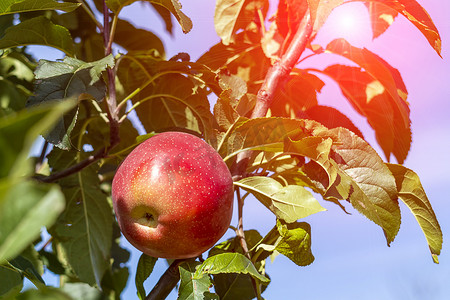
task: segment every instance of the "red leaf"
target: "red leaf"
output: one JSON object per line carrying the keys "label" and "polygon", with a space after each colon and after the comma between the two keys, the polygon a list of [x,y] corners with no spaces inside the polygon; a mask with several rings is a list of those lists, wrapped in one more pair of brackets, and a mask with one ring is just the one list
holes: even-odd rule
{"label": "red leaf", "polygon": [[320,92],[324,85],[323,81],[313,74],[297,69],[296,68],[283,89],[278,90],[275,96],[275,101],[271,108],[272,115],[286,117],[295,117],[299,111],[302,111],[311,107],[317,105],[317,93]]}
{"label": "red leaf", "polygon": [[398,80],[399,72],[393,72],[394,68],[390,67],[386,62],[370,51],[365,48],[361,49],[353,46],[344,39],[336,39],[327,45],[326,51],[340,55],[349,59],[356,63],[375,79],[380,82],[386,91],[393,99],[406,127],[410,121],[409,118],[409,111],[405,107],[404,95],[399,95],[397,83],[400,81]]}
{"label": "red leaf", "polygon": [[404,16],[418,28],[426,38],[435,51],[441,56],[441,38],[437,29],[431,18],[425,9],[418,3],[414,0],[355,0],[358,1],[369,1],[382,4],[398,12]]}
{"label": "red leaf", "polygon": [[346,128],[353,132],[360,137],[364,138],[361,132],[348,117],[336,109],[332,107],[316,105],[299,114],[299,118],[311,119],[319,122],[329,129],[340,127]]}
{"label": "red leaf", "polygon": [[[344,95],[358,112],[367,118],[368,122],[375,131],[376,136],[378,143],[383,150],[388,161],[392,153],[399,163],[403,163],[409,151],[411,143],[411,135],[410,122],[405,124],[394,99],[386,90],[381,83],[359,68],[340,65],[334,65],[325,69],[324,73],[334,79],[339,85]],[[409,117],[409,108],[405,101],[404,111]]]}
{"label": "red leaf", "polygon": [[385,32],[394,21],[398,14],[398,12],[389,7],[379,3],[375,2],[364,3],[368,9],[371,20],[371,24],[373,33],[373,39],[378,37]]}
{"label": "red leaf", "polygon": [[323,25],[334,8],[344,3],[344,0],[307,0],[310,9],[311,19],[311,23],[314,24],[313,29],[313,35],[315,35]]}

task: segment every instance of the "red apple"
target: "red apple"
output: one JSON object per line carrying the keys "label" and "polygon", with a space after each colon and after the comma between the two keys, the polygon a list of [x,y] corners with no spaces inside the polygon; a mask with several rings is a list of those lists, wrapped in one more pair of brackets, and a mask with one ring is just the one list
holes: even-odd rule
{"label": "red apple", "polygon": [[166,132],[155,135],[138,146],[130,153],[117,170],[112,185],[112,197],[115,213],[122,232],[129,242],[138,249],[150,256],[174,259],[195,257],[209,249],[221,238],[228,228],[232,217],[233,195],[233,184],[230,172],[219,154],[207,143],[194,135],[178,132]]}

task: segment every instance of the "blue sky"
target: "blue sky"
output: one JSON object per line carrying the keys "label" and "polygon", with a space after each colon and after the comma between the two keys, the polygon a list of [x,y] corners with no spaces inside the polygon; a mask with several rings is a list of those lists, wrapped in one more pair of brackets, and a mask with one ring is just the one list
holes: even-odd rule
{"label": "blue sky", "polygon": [[[450,299],[450,257],[446,243],[450,225],[448,195],[450,160],[448,156],[450,145],[449,101],[450,97],[450,1],[418,0],[420,4],[428,11],[440,32],[443,41],[442,60],[433,50],[419,31],[403,17],[399,16],[393,26],[381,37],[372,42],[366,11],[361,3],[346,4],[334,12],[315,41],[323,46],[334,38],[345,37],[354,45],[367,48],[381,56],[400,71],[408,89],[412,123],[413,143],[405,165],[418,173],[439,220],[444,234],[444,245],[439,265],[433,264],[425,239],[417,223],[406,207],[402,205],[402,226],[396,239],[388,248],[381,229],[347,206],[353,215],[346,215],[336,205],[320,200],[321,204],[329,210],[304,219],[312,225],[312,245],[315,262],[308,267],[298,267],[280,254],[273,263],[267,260],[267,272],[273,279],[263,296],[267,299],[357,299],[361,300],[384,299]],[[124,9],[121,16],[140,27],[150,29],[163,39],[169,57],[180,52],[188,52],[194,60],[218,41],[213,25],[214,1],[208,0],[182,1],[184,12],[193,20],[194,28],[188,35],[183,34],[176,24],[175,37],[163,35],[163,25],[147,6],[136,3]],[[380,153],[371,130],[366,121],[354,113],[341,94],[336,84],[326,80],[327,84],[319,96],[319,103],[337,107],[348,113],[374,148]],[[244,211],[244,229],[258,229],[263,236],[273,227],[275,219],[257,200],[249,198],[246,203]],[[140,253],[124,241],[124,245],[129,248],[132,254],[129,264],[131,275],[122,299],[136,299],[136,289],[134,285],[134,273]],[[160,260],[145,286],[150,291],[166,267],[165,261]],[[349,10],[354,15],[358,15],[357,22],[349,27],[342,27],[339,18]],[[327,58],[321,57],[311,61],[309,66],[320,67],[336,59],[331,57]],[[38,46],[36,54],[50,55]],[[172,292],[169,299],[176,299],[176,293]],[[224,238],[233,236],[229,230]],[[46,58],[55,59],[55,55]]]}

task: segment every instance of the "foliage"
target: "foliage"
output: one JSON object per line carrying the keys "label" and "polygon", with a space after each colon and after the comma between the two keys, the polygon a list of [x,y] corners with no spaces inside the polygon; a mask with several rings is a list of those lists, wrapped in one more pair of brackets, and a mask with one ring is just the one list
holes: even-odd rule
{"label": "foliage", "polygon": [[[238,218],[242,220],[242,205],[250,193],[277,217],[273,229],[263,236],[255,230],[244,231],[240,225],[236,230],[236,237],[220,243],[210,250],[207,258],[188,260],[178,266],[180,281],[178,299],[243,299],[260,298],[270,281],[264,267],[266,258],[282,254],[301,267],[313,263],[310,226],[304,219],[309,215],[324,211],[322,199],[338,205],[345,211],[348,204],[382,228],[389,245],[400,229],[401,216],[398,200],[403,201],[416,218],[426,237],[433,259],[437,264],[442,245],[442,231],[417,174],[403,166],[411,145],[411,126],[408,93],[399,71],[376,54],[364,48],[359,48],[338,37],[327,45],[314,44],[314,38],[333,9],[352,0],[279,0],[275,16],[268,16],[269,0],[217,0],[214,19],[216,31],[221,40],[195,62],[185,52],[167,59],[163,43],[155,33],[140,28],[120,18],[120,11],[135,0],[54,1],[8,0],[0,3],[0,276],[2,280],[0,296],[22,299],[78,299],[119,298],[129,276],[127,262],[130,254],[119,244],[119,234],[110,203],[111,181],[118,164],[134,147],[155,133],[171,130],[187,131],[202,137],[220,153],[232,172],[238,201]],[[360,0],[365,3],[371,18],[374,39],[383,34],[391,24],[385,20],[402,15],[421,32],[439,56],[442,42],[430,15],[414,0]],[[361,132],[343,112],[317,103],[317,95],[324,85],[324,76],[334,80],[355,110],[366,119],[374,131],[385,160],[367,143]],[[188,33],[194,25],[177,0],[148,0],[172,33],[172,16],[184,32]],[[333,64],[323,69],[302,69],[301,62],[312,56],[324,56],[332,53],[347,59],[353,65]],[[143,283],[150,275],[157,259],[142,255],[135,280],[140,300],[146,297]],[[66,56],[60,61],[35,60],[29,53],[27,45],[42,45],[61,50]],[[42,277],[45,270],[61,276],[61,288],[46,287]],[[41,157],[29,157],[30,149],[40,134],[46,139]],[[147,132],[140,136],[130,121],[132,111]],[[38,289],[21,293],[24,277],[28,278]],[[41,242],[41,230],[47,228],[50,239]],[[389,163],[393,156],[399,164]],[[217,103],[211,109],[209,99]]]}

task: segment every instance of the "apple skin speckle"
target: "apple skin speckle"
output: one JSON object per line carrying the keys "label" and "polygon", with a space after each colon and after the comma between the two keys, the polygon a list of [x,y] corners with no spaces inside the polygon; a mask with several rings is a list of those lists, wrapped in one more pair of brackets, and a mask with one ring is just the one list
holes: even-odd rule
{"label": "apple skin speckle", "polygon": [[210,248],[221,238],[228,228],[231,220],[233,208],[233,183],[231,175],[226,165],[218,153],[207,143],[194,135],[178,132],[166,132],[155,135],[135,148],[121,164],[114,177],[112,187],[112,197],[115,214],[122,232],[129,242],[141,251],[150,256],[173,259],[196,257]]}

